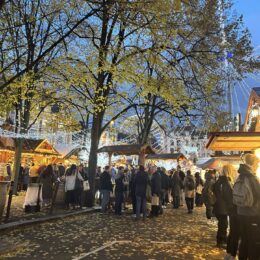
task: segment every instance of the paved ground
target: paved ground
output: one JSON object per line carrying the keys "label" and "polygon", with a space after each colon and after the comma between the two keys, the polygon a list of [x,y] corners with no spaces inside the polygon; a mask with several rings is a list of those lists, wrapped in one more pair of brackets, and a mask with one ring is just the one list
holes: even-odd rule
{"label": "paved ground", "polygon": [[[25,213],[23,206],[25,199],[25,192],[19,192],[19,196],[13,196],[12,201],[10,216],[7,222],[8,223],[27,220],[32,220],[40,218],[47,217],[50,215],[49,210],[51,209],[47,208],[41,208],[40,212],[29,213]],[[56,215],[70,213],[71,211],[72,210],[67,210],[64,205],[55,205],[52,215]],[[2,223],[0,220],[0,225],[3,224],[5,219],[6,209],[5,207],[4,215],[2,219]],[[7,204],[6,202],[6,206],[7,208]]]}
{"label": "paved ground", "polygon": [[112,214],[108,215],[102,215],[98,213],[90,213],[82,215],[70,217],[65,219],[36,225],[2,233],[0,236],[0,259],[73,259],[77,260],[84,259],[172,259],[223,259],[224,251],[220,250],[215,247],[215,240],[216,224],[211,221],[207,221],[204,215],[205,208],[199,208],[191,215],[186,213],[186,209],[182,208],[178,210],[167,209],[163,216],[145,221],[135,222],[129,213],[119,217]]}

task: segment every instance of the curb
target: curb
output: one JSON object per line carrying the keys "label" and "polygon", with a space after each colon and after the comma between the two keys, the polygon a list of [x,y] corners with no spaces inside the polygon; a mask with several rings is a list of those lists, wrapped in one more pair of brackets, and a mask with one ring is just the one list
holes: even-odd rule
{"label": "curb", "polygon": [[7,230],[30,225],[43,223],[49,221],[65,218],[67,217],[80,215],[85,213],[89,213],[93,212],[100,211],[100,207],[92,207],[94,208],[90,208],[74,212],[64,213],[63,214],[51,215],[35,219],[20,221],[13,222],[5,224],[0,224],[0,232],[3,231]]}

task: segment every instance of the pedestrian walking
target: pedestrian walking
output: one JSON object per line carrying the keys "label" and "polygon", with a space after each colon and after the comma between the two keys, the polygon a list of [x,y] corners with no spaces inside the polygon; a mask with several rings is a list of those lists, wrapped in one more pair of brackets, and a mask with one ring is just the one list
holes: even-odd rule
{"label": "pedestrian walking", "polygon": [[185,199],[188,211],[188,213],[192,213],[194,205],[195,187],[195,180],[193,176],[192,177],[191,172],[190,170],[187,171],[187,175],[184,180],[184,183]]}
{"label": "pedestrian walking", "polygon": [[166,204],[167,204],[166,200],[167,194],[169,187],[169,178],[166,173],[166,169],[162,167],[161,170],[161,199],[160,197],[161,201],[161,206],[162,208],[166,208]]}
{"label": "pedestrian walking", "polygon": [[216,179],[216,173],[214,170],[210,170],[205,173],[205,180],[206,180],[202,191],[202,195],[203,203],[205,204],[206,208],[206,215],[207,219],[211,219],[213,216],[213,205],[215,204],[216,200],[216,198],[213,192],[213,187],[215,183]]}
{"label": "pedestrian walking", "polygon": [[139,220],[141,212],[142,212],[144,221],[146,217],[146,191],[148,183],[148,175],[145,171],[144,166],[140,165],[139,167],[139,171],[137,173],[135,177],[135,186],[136,204],[136,220]]}
{"label": "pedestrian walking", "polygon": [[241,164],[238,171],[239,176],[234,185],[233,192],[233,201],[237,208],[237,212],[239,217],[241,241],[239,247],[239,259],[243,260],[246,259],[253,260],[260,259],[260,185],[259,180],[256,176],[256,172],[259,164],[259,159],[255,155],[251,154],[246,154],[244,158],[245,164]]}
{"label": "pedestrian walking", "polygon": [[225,166],[220,174],[220,175],[213,187],[213,192],[216,198],[216,201],[213,207],[213,211],[218,221],[218,227],[216,239],[217,243],[217,246],[221,248],[226,248],[227,238],[228,218],[229,208],[233,205],[231,204],[230,206],[230,200],[232,200],[232,187],[230,181],[230,177],[231,173],[227,170],[230,169],[226,166]]}
{"label": "pedestrian walking", "polygon": [[136,217],[136,193],[135,195],[136,185],[135,181],[136,173],[137,173],[135,168],[132,168],[131,173],[131,175],[129,185],[130,191],[129,191],[130,193],[132,205],[133,212],[133,216]]}
{"label": "pedestrian walking", "polygon": [[[227,239],[227,244],[226,249],[227,255],[225,256],[225,260],[229,260],[236,259],[237,252],[238,248],[240,234],[239,233],[239,219],[237,213],[237,209],[235,205],[233,203],[233,189],[234,181],[236,177],[236,172],[234,168],[231,164],[228,164],[223,166],[222,173],[223,171],[223,176],[227,176],[227,181],[226,185],[223,185],[222,190],[222,194],[221,199],[225,204],[227,208],[227,212],[229,219],[229,231]],[[216,196],[217,200],[216,204],[218,204],[218,197],[220,197],[221,196]]]}
{"label": "pedestrian walking", "polygon": [[202,207],[203,203],[202,196],[202,192],[204,184],[204,183],[201,177],[199,172],[196,172],[195,175],[195,192],[196,190],[195,199],[195,203],[196,207]]}
{"label": "pedestrian walking", "polygon": [[122,213],[122,205],[124,201],[124,193],[125,189],[124,182],[124,171],[123,167],[119,167],[118,171],[115,177],[115,214],[117,215],[121,215]]}
{"label": "pedestrian walking", "polygon": [[40,175],[40,176],[39,180],[42,185],[42,191],[43,207],[49,207],[51,203],[53,194],[53,185],[56,179],[54,174],[52,165],[48,165],[43,171]]}
{"label": "pedestrian walking", "polygon": [[179,174],[179,176],[182,182],[180,193],[180,206],[183,206],[184,205],[185,197],[184,187],[183,183],[184,185],[185,173],[181,170],[181,166],[179,164],[177,167],[177,170]]}
{"label": "pedestrian walking", "polygon": [[160,199],[161,193],[161,182],[162,184],[161,177],[161,172],[160,174],[161,169],[158,167],[156,171],[153,173],[151,181],[151,185],[152,197],[154,198],[158,197],[159,199],[159,203],[160,204],[156,205],[158,203],[153,203],[153,201],[157,201],[154,199],[152,201],[151,217],[152,216],[158,216],[160,212],[162,213],[161,203]]}
{"label": "pedestrian walking", "polygon": [[26,191],[28,187],[29,181],[29,167],[27,164],[24,168],[23,172],[22,181],[22,187],[23,191]]}
{"label": "pedestrian walking", "polygon": [[101,212],[103,213],[107,212],[108,204],[109,204],[110,194],[113,190],[112,182],[111,181],[111,177],[109,173],[109,166],[105,166],[104,172],[100,175],[100,186],[102,199],[101,204]]}
{"label": "pedestrian walking", "polygon": [[172,176],[171,181],[172,192],[173,202],[173,207],[174,209],[178,209],[180,207],[180,203],[181,189],[183,189],[183,184],[178,171],[175,171]]}

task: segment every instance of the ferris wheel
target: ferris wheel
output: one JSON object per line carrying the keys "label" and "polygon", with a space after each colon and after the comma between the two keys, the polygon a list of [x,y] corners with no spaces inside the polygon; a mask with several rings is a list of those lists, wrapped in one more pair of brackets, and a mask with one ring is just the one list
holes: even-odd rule
{"label": "ferris wheel", "polygon": [[[243,116],[246,110],[249,98],[250,95],[253,87],[260,87],[260,72],[256,72],[258,73],[250,73],[240,80],[238,80],[234,81],[231,87],[230,104],[232,110],[232,114],[233,116],[237,114],[238,113]],[[255,60],[259,60],[260,58],[260,45],[255,48],[252,56]],[[231,67],[231,73],[235,73],[236,75],[236,73]]]}
{"label": "ferris wheel", "polygon": [[[125,136],[116,143],[120,144],[135,144],[138,142],[138,138],[139,130],[138,132],[139,123],[139,119],[137,115],[134,115],[129,117],[120,125],[119,132]],[[164,147],[163,143],[165,135],[164,132],[160,126],[156,121],[153,121],[153,122],[150,133],[150,140],[152,140],[151,144],[152,148],[156,150],[157,154],[163,152]]]}

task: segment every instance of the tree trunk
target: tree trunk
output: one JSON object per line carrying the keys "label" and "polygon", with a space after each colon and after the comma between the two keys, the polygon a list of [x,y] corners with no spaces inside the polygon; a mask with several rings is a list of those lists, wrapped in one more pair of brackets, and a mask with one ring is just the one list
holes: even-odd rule
{"label": "tree trunk", "polygon": [[101,124],[103,117],[100,113],[93,117],[93,120],[91,132],[91,144],[89,158],[89,166],[88,164],[89,172],[89,181],[91,194],[91,202],[88,203],[90,207],[93,206],[95,197],[95,181],[97,165],[97,152],[100,138]]}
{"label": "tree trunk", "polygon": [[13,182],[14,180],[13,194],[16,194],[17,192],[20,169],[22,154],[22,149],[24,140],[21,138],[17,138],[15,141],[15,152],[14,167]]}

